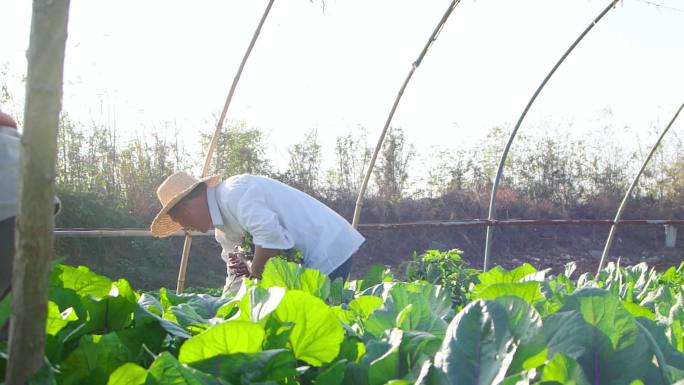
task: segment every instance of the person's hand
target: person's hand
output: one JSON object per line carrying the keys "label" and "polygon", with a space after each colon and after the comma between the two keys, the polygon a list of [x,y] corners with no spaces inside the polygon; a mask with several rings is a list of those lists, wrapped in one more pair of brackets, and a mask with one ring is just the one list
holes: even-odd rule
{"label": "person's hand", "polygon": [[235,273],[237,277],[244,276],[249,276],[250,272],[249,268],[244,260],[244,254],[241,249],[237,246],[235,246],[234,251],[228,254],[229,262],[228,267]]}

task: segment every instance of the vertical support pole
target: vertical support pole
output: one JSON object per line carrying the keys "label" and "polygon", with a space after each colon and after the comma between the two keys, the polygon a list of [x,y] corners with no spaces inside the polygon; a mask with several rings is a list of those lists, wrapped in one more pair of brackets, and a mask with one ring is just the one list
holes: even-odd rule
{"label": "vertical support pole", "polygon": [[182,253],[180,268],[177,282],[177,286],[176,293],[178,294],[182,294],[184,290],[185,277],[185,273],[187,269],[188,258],[190,249],[192,242],[192,236],[188,233],[186,233]]}

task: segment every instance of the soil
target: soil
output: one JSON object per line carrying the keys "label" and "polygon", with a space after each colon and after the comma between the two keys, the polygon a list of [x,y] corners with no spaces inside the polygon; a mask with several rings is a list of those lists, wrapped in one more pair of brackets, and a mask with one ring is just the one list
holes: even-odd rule
{"label": "soil", "polygon": [[[540,269],[550,268],[553,273],[561,272],[566,264],[573,261],[577,264],[577,272],[595,272],[598,266],[607,236],[609,228],[605,226],[572,226],[511,227],[496,229],[494,233],[490,267],[497,265],[510,269],[526,262]],[[410,259],[415,251],[419,253],[427,249],[439,249],[446,250],[456,248],[463,251],[462,256],[473,267],[481,269],[483,265],[485,234],[484,228],[459,230],[434,229],[375,231],[364,234],[368,239],[355,258],[352,276],[360,277],[369,266],[375,263],[387,264],[396,272],[403,272],[402,263]],[[621,265],[631,265],[644,262],[658,270],[663,270],[673,266],[678,266],[684,259],[684,243],[681,239],[673,248],[665,247],[665,233],[662,226],[632,226],[623,226],[618,231],[606,262],[620,260]]]}
{"label": "soil", "polygon": [[[121,238],[57,241],[58,255],[68,255],[64,262],[73,265],[85,264],[97,272],[115,279],[125,277],[137,289],[175,288],[183,238],[178,237],[170,239]],[[511,227],[497,228],[494,232],[494,240],[490,267],[497,265],[510,269],[526,262],[540,269],[550,268],[553,274],[562,271],[566,263],[573,261],[578,265],[577,273],[596,272],[609,228],[605,226],[574,226]],[[409,230],[379,230],[363,232],[366,242],[354,257],[351,278],[361,278],[370,266],[379,264],[388,265],[399,279],[404,276],[404,265],[414,254],[429,249],[447,250],[456,248],[463,251],[462,256],[474,268],[482,269],[485,238],[485,228],[426,228]],[[607,261],[619,261],[623,266],[645,262],[659,270],[679,265],[684,258],[684,240],[680,239],[672,250],[664,246],[665,234],[662,226],[621,226]],[[193,241],[185,287],[222,287],[225,275],[225,264],[220,257],[220,247],[213,237],[197,237]]]}

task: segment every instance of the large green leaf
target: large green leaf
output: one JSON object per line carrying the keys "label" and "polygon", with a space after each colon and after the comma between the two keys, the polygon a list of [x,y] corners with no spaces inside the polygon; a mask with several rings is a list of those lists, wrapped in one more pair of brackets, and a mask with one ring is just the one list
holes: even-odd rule
{"label": "large green leaf", "polygon": [[346,336],[341,344],[338,359],[344,359],[351,363],[355,362],[359,362],[366,354],[366,349],[364,344],[359,337],[355,336]]}
{"label": "large green leaf", "polygon": [[98,275],[93,272],[85,266],[74,267],[58,264],[53,267],[50,284],[49,299],[57,304],[60,309],[65,309],[72,307],[76,312],[78,318],[85,322],[89,317],[83,303],[83,298],[86,297],[96,301],[109,295],[113,288],[113,281],[108,278]]}
{"label": "large green leaf", "polygon": [[219,322],[204,318],[194,310],[196,309],[186,303],[172,306],[167,309],[164,318],[176,323],[186,330],[193,334],[201,333]]}
{"label": "large green leaf", "polygon": [[[537,370],[530,370],[519,373],[506,377],[503,381],[498,384],[502,385],[532,385],[534,380],[537,375]],[[554,382],[544,382],[543,385],[560,385]],[[559,384],[562,385],[577,385],[575,384]],[[539,383],[533,383],[536,385]]]}
{"label": "large green leaf", "polygon": [[0,329],[2,329],[6,322],[9,320],[11,312],[11,292],[10,294],[6,296],[1,300],[0,301]]}
{"label": "large green leaf", "polygon": [[97,335],[88,335],[81,337],[78,347],[68,355],[61,365],[61,373],[57,376],[60,384],[66,385],[75,384],[88,384],[93,385],[102,384],[106,384],[111,373],[123,364],[133,358],[130,352],[115,333],[111,333],[103,336]]}
{"label": "large green leaf", "polygon": [[444,340],[440,349],[435,356],[435,365],[437,377],[441,379],[443,383],[458,385],[464,384],[471,385],[484,385],[497,384],[504,379],[509,366],[514,357],[516,347],[513,336],[509,329],[506,309],[499,303],[487,300],[478,300],[467,305],[450,323]]}
{"label": "large green leaf", "polygon": [[310,293],[324,300],[328,299],[330,292],[330,285],[331,287],[330,279],[324,274],[318,270],[312,269],[303,269],[300,276],[300,285],[299,289]]}
{"label": "large green leaf", "polygon": [[[348,304],[332,307],[332,308],[339,320],[349,327],[355,324],[359,324],[363,329],[366,321],[374,311],[382,307],[383,305],[383,299],[375,296],[366,296],[362,295],[357,297]],[[391,319],[388,324],[391,324]]]}
{"label": "large green leaf", "polygon": [[200,330],[206,329],[201,326],[204,323],[212,323],[207,321],[217,316],[217,312],[222,306],[231,301],[230,297],[216,297],[206,294],[186,293],[178,295],[162,287],[159,291],[159,301],[153,298],[146,297],[139,302],[141,306],[158,315],[177,322],[185,327],[189,325],[191,329]]}
{"label": "large green leaf", "polygon": [[88,268],[84,266],[75,267],[59,264],[53,267],[50,285],[52,289],[60,288],[72,290],[79,296],[92,296],[96,298],[100,298],[109,294],[113,282],[108,278],[99,275],[93,272]]}
{"label": "large green leaf", "polygon": [[219,385],[221,382],[207,374],[182,364],[168,352],[162,352],[149,368],[146,385]]}
{"label": "large green leaf", "polygon": [[270,258],[265,265],[260,284],[261,285],[266,288],[274,286],[282,287],[290,289],[298,289],[300,286],[299,277],[301,273],[301,267],[295,263],[288,262],[280,258]]}
{"label": "large green leaf", "polygon": [[577,361],[592,384],[628,384],[633,380],[650,378],[654,369],[653,358],[644,335],[640,333],[634,317],[624,308],[616,295],[601,289],[584,289],[569,297],[560,312],[549,317],[545,322],[544,328],[548,344],[548,353],[550,357],[559,352]]}
{"label": "large green leaf", "polygon": [[92,296],[83,297],[82,302],[88,314],[88,318],[85,326],[78,334],[90,333],[99,334],[105,334],[111,331],[120,330],[130,325],[133,320],[135,310],[139,307],[136,295],[128,282],[122,279],[113,284],[110,291],[106,296],[99,298]]}
{"label": "large green leaf", "polygon": [[289,289],[303,290],[324,300],[329,297],[331,284],[329,278],[317,270],[304,268],[292,262],[288,262],[280,258],[270,258],[266,265],[259,285],[265,288],[277,286]]}
{"label": "large green leaf", "polygon": [[534,267],[526,263],[510,271],[506,270],[500,266],[497,266],[485,272],[479,274],[478,277],[479,284],[475,285],[472,291],[474,295],[478,295],[480,290],[481,290],[492,284],[507,283],[514,283],[521,282],[530,276],[538,272]]}
{"label": "large green leaf", "polygon": [[643,299],[639,304],[653,311],[657,318],[667,319],[671,309],[678,304],[677,290],[671,287],[665,286],[660,286],[655,290],[646,292],[646,294]]}
{"label": "large green leaf", "polygon": [[[668,329],[667,333],[671,343],[679,351],[684,352],[684,288],[676,296],[676,301],[675,305],[671,307],[667,318],[661,318],[660,322],[667,325]],[[684,266],[684,261],[681,265]]]}
{"label": "large green leaf", "polygon": [[182,294],[178,295],[169,290],[165,288],[159,288],[159,300],[162,305],[164,310],[168,309],[169,307],[177,305],[188,302],[194,294],[190,293],[191,294]]}
{"label": "large green leaf", "polygon": [[388,282],[392,280],[392,276],[390,271],[383,265],[372,265],[366,272],[366,273],[360,281],[358,287],[358,291],[363,291],[369,288],[384,282]]}
{"label": "large green leaf", "polygon": [[349,308],[356,316],[365,321],[372,313],[383,305],[383,301],[381,298],[373,296],[358,296],[348,304]]}
{"label": "large green leaf", "polygon": [[495,299],[504,296],[515,296],[523,299],[530,304],[534,304],[545,299],[541,291],[541,286],[539,282],[529,281],[528,282],[512,283],[498,283],[492,284],[480,290],[472,295],[472,299]]}
{"label": "large green leaf", "polygon": [[136,323],[143,322],[149,320],[153,320],[157,322],[166,332],[173,336],[185,339],[190,338],[191,334],[176,323],[163,318],[154,312],[147,309],[141,306],[139,306],[135,313],[135,319]]}
{"label": "large green leaf", "polygon": [[537,367],[543,364],[546,360],[546,343],[542,329],[542,317],[533,307],[524,300],[516,296],[499,296],[496,301],[502,305],[507,312],[509,329],[517,346],[513,361],[510,366],[509,373],[517,373]]}
{"label": "large green leaf", "polygon": [[248,289],[239,304],[240,313],[239,318],[243,320],[248,320],[254,322],[258,322],[263,320],[277,308],[285,294],[286,290],[284,288],[276,286],[265,288],[260,286],[256,286]]}
{"label": "large green leaf", "polygon": [[351,290],[344,288],[344,283],[343,278],[339,277],[331,282],[330,290],[330,294],[328,298],[328,302],[332,305],[338,305],[345,302],[353,296],[354,292]]}
{"label": "large green leaf", "polygon": [[575,360],[586,354],[590,343],[591,328],[584,320],[582,315],[579,311],[572,310],[554,313],[544,320],[543,329],[546,338],[548,351],[548,357],[554,357],[557,353],[561,353]]}
{"label": "large green leaf", "polygon": [[51,335],[55,335],[66,326],[69,322],[79,320],[72,307],[68,308],[61,312],[57,304],[49,300],[48,305],[48,309],[46,327],[46,334]]}
{"label": "large green leaf", "polygon": [[431,361],[440,347],[443,340],[427,332],[413,331],[403,332],[403,339],[400,348],[400,354],[399,369],[401,374],[412,383],[416,381],[419,376],[424,363]]}
{"label": "large green leaf", "polygon": [[217,311],[226,303],[230,302],[231,298],[227,297],[216,297],[206,294],[190,294],[190,298],[184,304],[194,309],[196,313],[205,319],[210,319],[216,316]]}
{"label": "large green leaf", "polygon": [[129,362],[117,368],[110,376],[106,385],[141,385],[145,384],[147,377],[147,373],[146,369],[134,363]]}
{"label": "large green leaf", "polygon": [[157,354],[161,352],[163,348],[163,344],[166,337],[167,333],[159,323],[152,320],[146,320],[143,322],[136,323],[134,327],[124,329],[116,332],[117,335],[122,343],[139,363],[144,362],[148,364],[151,363],[150,353]]}
{"label": "large green leaf", "polygon": [[251,384],[260,382],[271,381],[282,383],[284,379],[296,376],[296,361],[291,351],[283,349],[275,349],[252,353],[241,353],[217,356],[190,364],[194,368],[234,384]]}
{"label": "large green leaf", "polygon": [[333,312],[322,300],[306,292],[298,290],[288,290],[275,311],[276,318],[282,322],[290,322],[294,324],[289,337],[289,341],[296,358],[304,361],[314,366],[318,366],[331,361],[338,355],[339,349],[344,336],[343,328]]}
{"label": "large green leaf", "polygon": [[666,327],[646,318],[636,318],[642,333],[646,334],[646,339],[649,343],[651,350],[655,356],[659,367],[664,369],[661,373],[666,373],[667,381],[684,378],[684,352],[678,351],[670,342],[665,331]]}
{"label": "large green leaf", "polygon": [[258,324],[246,321],[241,321],[235,320],[216,325],[204,332],[188,339],[181,347],[179,355],[179,361],[185,363],[190,363],[208,359],[220,355],[224,355],[236,353],[253,353],[261,350],[265,334],[263,327]]}
{"label": "large green leaf", "polygon": [[240,302],[240,299],[234,298],[232,300],[226,303],[219,308],[216,313],[216,318],[229,319],[235,315],[238,310],[238,306]]}
{"label": "large green leaf", "polygon": [[266,336],[263,345],[263,349],[279,349],[290,348],[289,341],[290,335],[292,332],[294,325],[292,322],[283,322],[272,316],[265,317],[265,324],[262,322],[259,323],[265,327]]}
{"label": "large green leaf", "polygon": [[579,366],[576,361],[560,353],[553,356],[551,360],[543,367],[541,379],[542,383],[554,383],[578,385],[591,385],[591,384],[584,374],[583,370]]}
{"label": "large green leaf", "polygon": [[407,331],[424,331],[443,337],[447,324],[446,319],[452,314],[450,298],[448,292],[444,291],[441,287],[429,284],[398,283],[391,285],[387,285],[382,295],[385,300],[384,306],[374,311],[366,321],[365,330],[377,338],[381,337],[387,329],[398,327]]}
{"label": "large green leaf", "polygon": [[368,346],[367,357],[363,359],[368,362],[368,381],[370,385],[380,385],[394,379],[402,377],[405,373],[402,372],[399,362],[400,358],[400,348],[403,338],[403,332],[399,329],[393,329],[387,333],[389,334],[387,341],[371,341]]}
{"label": "large green leaf", "polygon": [[644,317],[655,321],[655,315],[648,308],[644,307],[632,302],[623,302],[623,305],[627,311],[635,317]]}
{"label": "large green leaf", "polygon": [[344,379],[345,372],[349,362],[345,359],[341,359],[332,363],[328,366],[324,368],[319,372],[314,381],[314,385],[341,385]]}
{"label": "large green leaf", "polygon": [[348,310],[348,306],[346,305],[340,305],[331,307],[331,309],[340,321],[344,324],[346,328],[350,328],[357,320],[354,311]]}
{"label": "large green leaf", "polygon": [[163,316],[165,310],[163,306],[159,300],[153,296],[147,293],[143,293],[138,300],[138,304],[143,308],[159,316]]}

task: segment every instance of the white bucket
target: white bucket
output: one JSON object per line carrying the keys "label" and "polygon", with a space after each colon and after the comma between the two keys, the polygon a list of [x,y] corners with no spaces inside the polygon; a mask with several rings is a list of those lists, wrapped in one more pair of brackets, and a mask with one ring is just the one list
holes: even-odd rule
{"label": "white bucket", "polygon": [[665,225],[665,246],[668,248],[674,248],[676,243],[677,233],[677,229],[675,226],[671,225]]}

